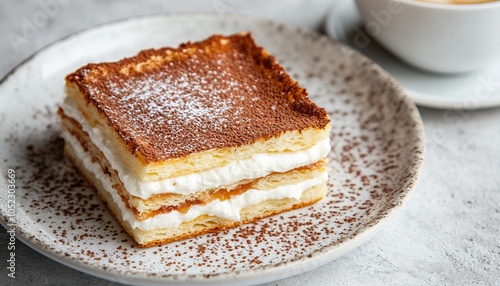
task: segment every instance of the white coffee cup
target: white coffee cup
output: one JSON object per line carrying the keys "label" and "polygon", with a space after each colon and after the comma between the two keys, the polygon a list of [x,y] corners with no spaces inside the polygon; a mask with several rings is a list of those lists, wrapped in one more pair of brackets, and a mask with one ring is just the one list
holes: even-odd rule
{"label": "white coffee cup", "polygon": [[364,21],[367,32],[378,42],[389,51],[402,60],[416,67],[433,72],[442,73],[460,73],[476,70],[487,66],[500,59],[500,1],[491,2],[480,4],[441,4],[425,2],[414,0],[356,0],[357,7]]}

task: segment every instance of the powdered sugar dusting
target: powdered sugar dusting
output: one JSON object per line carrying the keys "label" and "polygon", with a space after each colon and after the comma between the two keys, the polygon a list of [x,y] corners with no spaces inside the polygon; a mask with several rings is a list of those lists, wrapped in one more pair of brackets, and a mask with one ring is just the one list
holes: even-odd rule
{"label": "powdered sugar dusting", "polygon": [[[152,128],[156,121],[161,124],[172,124],[174,119],[187,123],[202,124],[210,124],[213,129],[221,129],[228,122],[229,112],[235,105],[233,98],[221,98],[217,93],[233,91],[237,91],[235,89],[215,90],[210,91],[207,87],[202,86],[208,86],[206,78],[202,77],[195,73],[188,75],[184,74],[179,78],[174,78],[171,76],[158,75],[164,79],[160,81],[150,77],[141,79],[134,81],[123,81],[121,85],[111,82],[109,85],[110,91],[114,94],[118,94],[122,95],[117,102],[127,110],[130,115],[136,115],[134,111],[143,108],[145,104],[149,113],[130,118],[142,125],[147,125]],[[222,100],[212,102],[211,97],[216,97]],[[197,96],[202,93],[205,96]]]}

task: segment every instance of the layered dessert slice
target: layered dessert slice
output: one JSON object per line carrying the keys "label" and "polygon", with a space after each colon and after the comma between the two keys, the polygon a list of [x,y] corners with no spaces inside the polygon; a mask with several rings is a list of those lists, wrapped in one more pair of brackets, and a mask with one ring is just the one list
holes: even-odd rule
{"label": "layered dessert slice", "polygon": [[215,35],[201,42],[181,44],[178,48],[166,48],[146,50],[133,57],[110,63],[88,64],[66,77],[66,97],[58,113],[61,123],[66,155],[97,190],[98,194],[125,230],[143,247],[152,246],[249,223],[268,216],[309,205],[325,197],[327,181],[326,157],[330,149],[329,135],[330,121],[326,111],[316,105],[308,98],[306,90],[300,87],[267,51],[256,45],[249,33],[227,36]]}

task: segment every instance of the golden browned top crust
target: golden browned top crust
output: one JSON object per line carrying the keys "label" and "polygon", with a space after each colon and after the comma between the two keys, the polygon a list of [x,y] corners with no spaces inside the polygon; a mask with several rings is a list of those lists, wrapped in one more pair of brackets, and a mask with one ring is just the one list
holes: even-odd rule
{"label": "golden browned top crust", "polygon": [[329,118],[325,110],[317,106],[308,98],[306,90],[300,87],[265,49],[256,45],[249,33],[227,36],[215,35],[201,42],[180,44],[179,48],[166,48],[145,50],[133,57],[110,63],[89,64],[66,76],[67,83],[76,85],[85,98],[86,103],[96,107],[134,155],[143,157],[147,163],[181,157],[198,152],[227,147],[235,147],[278,136],[287,131],[311,128],[323,128],[329,124]]}

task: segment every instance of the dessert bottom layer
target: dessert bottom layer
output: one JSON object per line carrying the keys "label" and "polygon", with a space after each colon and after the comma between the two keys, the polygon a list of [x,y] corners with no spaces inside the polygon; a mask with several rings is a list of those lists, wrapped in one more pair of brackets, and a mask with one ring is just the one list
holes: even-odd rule
{"label": "dessert bottom layer", "polygon": [[105,202],[113,215],[127,232],[137,243],[140,247],[149,247],[187,238],[211,232],[216,232],[246,223],[254,222],[262,218],[287,211],[303,207],[314,203],[322,199],[326,194],[327,188],[327,184],[325,176],[317,179],[318,183],[304,189],[298,198],[291,197],[267,199],[257,203],[246,206],[240,209],[239,214],[240,220],[233,220],[206,214],[202,214],[190,220],[181,223],[176,226],[166,227],[161,227],[150,229],[142,229],[134,227],[134,223],[128,220],[127,211],[119,201],[115,201],[112,195],[117,193],[112,190],[108,191],[107,182],[99,180],[95,175],[88,171],[83,162],[74,156],[75,153],[69,145],[66,145],[65,152],[66,156],[74,162],[77,167],[90,183],[94,185],[101,200]]}
{"label": "dessert bottom layer", "polygon": [[[314,168],[304,172],[307,179],[294,184],[283,184],[273,189],[260,190],[252,189],[224,201],[216,200],[207,205],[191,207],[185,214],[175,211],[153,217],[142,221],[137,220],[132,210],[127,207],[122,198],[114,187],[109,172],[104,172],[100,165],[89,155],[81,158],[75,154],[86,152],[82,146],[66,144],[65,149],[66,156],[72,160],[81,172],[96,188],[99,196],[107,205],[115,217],[129,234],[135,239],[139,246],[144,247],[162,244],[210,232],[219,231],[245,223],[253,222],[261,218],[309,205],[321,199],[326,193],[327,171],[319,172]],[[315,172],[319,175],[311,177],[309,172]],[[282,182],[287,182],[286,178]]]}
{"label": "dessert bottom layer", "polygon": [[[78,123],[63,117],[63,136],[66,142],[65,153],[92,184],[96,187],[99,197],[106,203],[113,214],[123,227],[137,242],[141,246],[150,246],[190,237],[204,233],[218,231],[244,223],[252,222],[264,217],[311,204],[321,199],[326,194],[326,184],[328,177],[325,160],[320,160],[314,163],[281,173],[273,173],[257,179],[245,180],[235,183],[231,189],[219,189],[200,191],[196,197],[182,196],[173,200],[181,203],[172,204],[172,195],[156,196],[159,200],[144,200],[130,195],[122,183],[115,169],[113,169],[102,153],[92,142],[87,134]],[[142,203],[147,209],[139,211],[136,202]]]}

